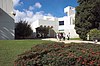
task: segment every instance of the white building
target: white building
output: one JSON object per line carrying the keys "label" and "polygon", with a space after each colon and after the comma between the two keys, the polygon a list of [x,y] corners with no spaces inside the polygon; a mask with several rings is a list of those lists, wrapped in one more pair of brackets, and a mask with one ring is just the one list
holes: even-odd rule
{"label": "white building", "polygon": [[70,6],[69,6],[65,8],[64,9],[64,13],[66,13],[68,15],[61,18],[58,18],[59,24],[59,29],[58,27],[59,32],[65,33],[66,34],[66,38],[67,36],[70,32],[70,38],[78,38],[79,37],[77,33],[76,35],[76,32],[74,28],[75,26],[75,8]]}
{"label": "white building", "polygon": [[[65,33],[66,36],[65,36],[67,39],[67,36],[70,32],[70,38],[78,38],[79,37],[77,33],[76,35],[76,32],[74,28],[75,26],[75,8],[74,8],[70,6],[69,6],[65,8],[64,7],[64,12],[65,12],[67,16],[61,17],[62,18],[57,18],[46,16],[43,17],[45,18],[37,20],[31,24],[31,26],[33,30],[34,33],[36,33],[36,28],[40,26],[40,25],[47,26],[53,26],[53,28],[56,34],[57,33]],[[57,35],[55,34],[54,33],[52,37]]]}
{"label": "white building", "polygon": [[[55,37],[57,32],[58,32],[58,25],[59,27],[58,23],[58,19],[53,17],[48,16],[44,16],[43,19],[39,19],[32,23],[31,26],[32,29],[34,33],[36,33],[36,28],[42,26],[40,25],[45,26],[53,27],[54,32],[50,31],[49,33],[49,37]],[[36,36],[37,35],[35,35],[35,36]]]}
{"label": "white building", "polygon": [[8,39],[14,39],[14,30],[15,26],[13,25],[15,25],[13,17],[15,16],[12,15],[13,9],[13,1],[11,0],[0,0],[0,40],[8,40],[6,39],[10,40]]}

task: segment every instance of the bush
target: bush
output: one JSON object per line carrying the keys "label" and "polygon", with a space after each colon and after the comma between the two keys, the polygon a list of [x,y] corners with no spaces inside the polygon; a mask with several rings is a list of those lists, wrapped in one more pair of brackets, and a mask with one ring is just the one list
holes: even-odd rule
{"label": "bush", "polygon": [[19,54],[17,60],[15,60],[15,66],[99,66],[100,64],[100,45],[86,44],[69,44],[59,43],[56,43],[52,44],[44,44],[33,46],[30,51],[28,51],[20,55]]}
{"label": "bush", "polygon": [[98,38],[99,40],[100,36],[100,30],[95,29],[91,29],[93,30],[89,30],[91,31],[87,34],[89,34],[89,40],[94,40],[94,38]]}

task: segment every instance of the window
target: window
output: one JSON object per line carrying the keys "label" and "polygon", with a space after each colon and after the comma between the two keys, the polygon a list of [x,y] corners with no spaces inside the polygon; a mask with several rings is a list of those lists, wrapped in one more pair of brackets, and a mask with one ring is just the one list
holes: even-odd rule
{"label": "window", "polygon": [[64,25],[64,21],[59,21],[59,25]]}

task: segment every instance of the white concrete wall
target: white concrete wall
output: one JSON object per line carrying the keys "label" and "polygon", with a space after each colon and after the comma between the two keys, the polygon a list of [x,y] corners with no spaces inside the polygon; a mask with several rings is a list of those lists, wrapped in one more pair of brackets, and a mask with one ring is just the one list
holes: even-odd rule
{"label": "white concrete wall", "polygon": [[13,1],[11,0],[0,0],[0,8],[3,10],[12,17],[14,18],[13,14],[12,16],[13,10]]}
{"label": "white concrete wall", "polygon": [[14,19],[1,9],[0,10],[0,40],[7,40],[14,39],[14,30],[15,26]]}
{"label": "white concrete wall", "polygon": [[57,19],[60,21],[64,21],[64,25],[59,26],[59,30],[65,30],[63,31],[58,31],[60,32],[64,32],[66,35],[66,39],[68,34],[69,32],[70,34],[70,38],[78,38],[79,37],[76,33],[75,28],[74,30],[75,24],[73,24],[73,20],[69,19],[73,17],[69,17],[67,16],[65,17]]}
{"label": "white concrete wall", "polygon": [[44,20],[40,19],[39,21],[39,25],[48,26],[53,26],[53,30],[56,32],[58,32],[58,28],[59,24],[58,26],[58,21],[46,20]]}
{"label": "white concrete wall", "polygon": [[59,30],[64,29],[64,31],[58,31],[60,32],[64,32],[66,35],[66,39],[69,32],[70,34],[70,38],[78,38],[79,36],[80,35],[76,34],[76,30],[74,29],[75,25],[75,8],[74,8],[70,6],[69,6],[65,8],[64,11],[64,12],[68,15],[58,19],[58,21],[64,21],[64,25],[59,26]]}
{"label": "white concrete wall", "polygon": [[50,16],[45,16],[44,15],[43,20],[53,21],[57,21],[58,19],[54,17]]}
{"label": "white concrete wall", "polygon": [[69,6],[65,8],[64,9],[64,13],[65,13],[69,16],[75,14],[75,8],[70,6]]}
{"label": "white concrete wall", "polygon": [[35,21],[31,24],[31,29],[32,27],[33,32],[36,32],[36,29],[34,29],[42,25],[45,26],[53,26],[53,28],[57,33],[58,29],[58,25],[59,27],[58,23],[59,25],[58,20],[58,19],[51,16],[45,16],[41,19],[39,19]]}
{"label": "white concrete wall", "polygon": [[[54,32],[52,36],[51,33],[50,33],[50,37],[54,37],[58,31],[58,27],[59,25],[58,25],[58,21],[55,19],[52,20],[52,19],[48,19],[45,17],[45,19],[40,19],[35,21],[31,24],[31,27],[33,31],[33,37],[36,37],[36,28],[39,27],[42,25],[42,26],[50,26],[50,27],[53,26],[53,28],[52,29],[54,30]],[[50,32],[52,32],[50,31]]]}
{"label": "white concrete wall", "polygon": [[39,20],[39,25],[46,26],[51,26],[49,27],[53,26],[53,28],[51,28],[55,31],[51,31],[50,29],[49,33],[49,37],[56,37],[56,33],[58,32],[58,28],[59,24],[58,26],[58,21],[54,20],[56,21],[52,20]]}
{"label": "white concrete wall", "polygon": [[15,25],[13,17],[15,17],[11,14],[13,11],[13,4],[12,0],[0,0],[0,40],[7,40],[14,39],[14,31]]}

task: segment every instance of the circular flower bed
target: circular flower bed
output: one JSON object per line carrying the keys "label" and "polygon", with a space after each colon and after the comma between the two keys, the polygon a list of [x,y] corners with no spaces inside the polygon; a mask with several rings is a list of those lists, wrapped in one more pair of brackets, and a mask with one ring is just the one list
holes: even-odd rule
{"label": "circular flower bed", "polygon": [[70,44],[58,43],[54,43],[50,44],[46,44],[36,45],[31,48],[31,50],[25,52],[25,53],[18,55],[18,57],[15,61],[15,64],[13,65],[18,66],[83,66],[81,65],[86,66],[100,66],[100,45],[88,44],[83,44],[85,43],[80,44],[76,44],[74,43]]}

